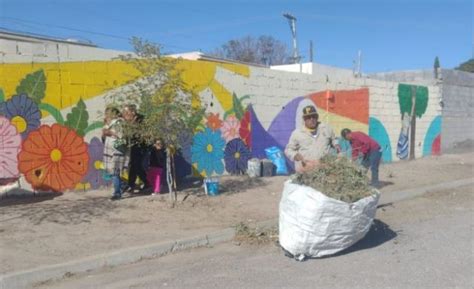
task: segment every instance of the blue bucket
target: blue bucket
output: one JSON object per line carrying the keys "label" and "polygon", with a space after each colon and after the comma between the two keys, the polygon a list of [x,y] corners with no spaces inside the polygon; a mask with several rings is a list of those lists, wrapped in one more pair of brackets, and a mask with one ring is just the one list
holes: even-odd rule
{"label": "blue bucket", "polygon": [[219,195],[219,180],[216,178],[206,178],[204,181],[206,193],[211,196],[215,196]]}

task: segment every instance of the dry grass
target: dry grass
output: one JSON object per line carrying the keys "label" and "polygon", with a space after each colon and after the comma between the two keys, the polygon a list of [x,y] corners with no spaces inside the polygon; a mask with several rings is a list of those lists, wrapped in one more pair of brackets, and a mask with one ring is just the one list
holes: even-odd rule
{"label": "dry grass", "polygon": [[257,227],[253,228],[246,224],[241,222],[235,226],[236,232],[234,239],[234,241],[239,244],[262,245],[278,241],[278,229],[276,226],[272,227],[262,228]]}
{"label": "dry grass", "polygon": [[347,158],[328,155],[322,158],[318,166],[313,170],[302,173],[297,173],[293,180],[294,183],[311,187],[321,192],[329,197],[346,202],[351,203],[368,196],[373,192],[369,185],[369,180],[366,174],[366,171],[348,160]]}

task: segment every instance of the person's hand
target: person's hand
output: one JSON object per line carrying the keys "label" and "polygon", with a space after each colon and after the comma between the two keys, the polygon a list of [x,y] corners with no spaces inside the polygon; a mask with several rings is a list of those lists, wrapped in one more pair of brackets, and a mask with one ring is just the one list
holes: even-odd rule
{"label": "person's hand", "polygon": [[304,159],[302,155],[299,153],[297,153],[294,158],[295,161],[300,161],[304,163]]}
{"label": "person's hand", "polygon": [[108,129],[103,129],[102,132],[103,135],[106,136],[113,136],[113,134],[112,130]]}
{"label": "person's hand", "polygon": [[303,162],[302,161],[302,166],[297,169],[297,172],[302,173],[313,170],[314,169],[320,165],[319,161],[315,160],[308,160]]}

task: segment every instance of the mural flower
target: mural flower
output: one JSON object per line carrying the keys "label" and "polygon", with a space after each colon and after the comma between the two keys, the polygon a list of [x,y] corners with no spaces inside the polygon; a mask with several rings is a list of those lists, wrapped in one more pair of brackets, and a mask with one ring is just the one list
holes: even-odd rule
{"label": "mural flower", "polygon": [[60,191],[73,188],[78,184],[87,172],[89,160],[87,145],[77,133],[69,128],[58,124],[54,124],[51,126],[43,125],[36,130],[31,132],[23,143],[21,151],[18,157],[19,161],[19,171],[24,174],[27,181],[31,184],[34,189]]}
{"label": "mural flower", "polygon": [[205,174],[208,176],[212,175],[215,171],[218,174],[222,174],[224,170],[222,159],[224,156],[224,151],[225,141],[223,140],[219,131],[215,132],[208,128],[206,128],[205,131],[197,133],[194,137],[193,141],[193,145],[191,149],[192,155],[192,162],[197,164],[197,169],[199,173]]}
{"label": "mural flower", "polygon": [[238,119],[233,115],[230,115],[223,124],[221,128],[222,134],[227,143],[228,142],[233,139],[239,137],[240,123]]}
{"label": "mural flower", "polygon": [[14,126],[10,122],[7,118],[0,116],[0,179],[5,178],[15,178],[19,176],[17,156],[20,149],[21,143],[21,137]]}
{"label": "mural flower", "polygon": [[239,133],[245,144],[250,148],[252,147],[252,143],[251,124],[251,111],[247,110],[244,115],[240,123],[240,126]]}
{"label": "mural flower", "polygon": [[219,130],[217,129],[221,128],[223,122],[220,118],[219,120],[219,113],[215,114],[213,113],[209,113],[207,117],[207,127],[208,127],[214,131]]}
{"label": "mural flower", "polygon": [[224,153],[225,167],[228,172],[232,174],[242,174],[246,172],[247,168],[247,162],[251,157],[251,153],[244,143],[241,139],[237,138],[230,141],[226,146]]}
{"label": "mural flower", "polygon": [[108,184],[103,177],[103,144],[99,138],[95,137],[91,139],[91,140],[88,146],[89,161],[88,170],[80,185],[80,189],[97,189]]}
{"label": "mural flower", "polygon": [[41,113],[36,103],[29,97],[25,94],[22,94],[14,96],[6,102],[0,104],[0,113],[4,114],[16,128],[21,135],[23,139],[27,136],[29,132],[39,127],[41,118]]}

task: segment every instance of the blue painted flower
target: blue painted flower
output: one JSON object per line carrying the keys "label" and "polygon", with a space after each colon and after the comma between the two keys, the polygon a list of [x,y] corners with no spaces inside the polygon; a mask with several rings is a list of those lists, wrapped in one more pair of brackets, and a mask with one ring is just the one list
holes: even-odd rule
{"label": "blue painted flower", "polygon": [[19,94],[21,95],[16,95],[7,101],[0,104],[0,114],[4,114],[16,128],[18,133],[20,133],[23,139],[25,139],[30,131],[34,130],[40,126],[41,118],[41,113],[36,103],[30,98],[25,94]]}
{"label": "blue painted flower", "polygon": [[227,143],[224,153],[225,167],[228,172],[232,174],[244,174],[247,170],[247,161],[251,158],[251,154],[250,150],[246,147],[245,143],[240,138],[236,138]]}
{"label": "blue painted flower", "polygon": [[215,171],[218,174],[222,174],[224,170],[223,162],[225,141],[222,137],[220,131],[218,130],[214,132],[210,128],[206,128],[203,132],[200,132],[195,135],[193,139],[193,145],[191,149],[192,157],[192,162],[197,164],[197,169],[200,173],[204,173],[208,176],[212,175]]}

